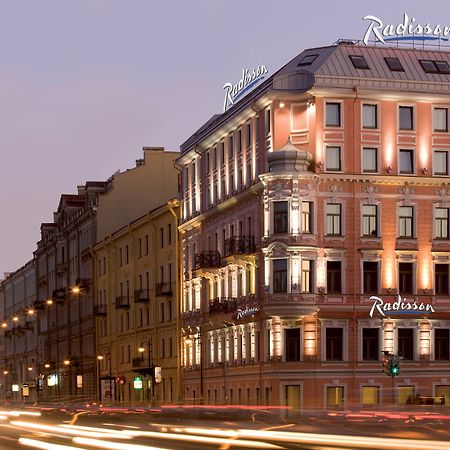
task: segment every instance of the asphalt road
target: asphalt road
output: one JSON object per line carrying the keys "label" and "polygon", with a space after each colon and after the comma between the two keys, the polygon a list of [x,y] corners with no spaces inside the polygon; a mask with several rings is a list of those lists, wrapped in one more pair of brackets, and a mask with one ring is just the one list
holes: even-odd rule
{"label": "asphalt road", "polygon": [[437,450],[450,449],[450,415],[418,412],[370,412],[326,413],[308,414],[292,419],[285,419],[274,413],[248,410],[189,409],[177,408],[167,411],[119,411],[109,410],[99,411],[85,410],[66,412],[58,408],[50,409],[37,408],[15,411],[11,408],[0,407],[0,449],[39,448],[50,450],[93,449],[99,448],[133,450],[168,449],[191,450],[206,449],[312,449],[317,450],[370,448],[374,449]]}

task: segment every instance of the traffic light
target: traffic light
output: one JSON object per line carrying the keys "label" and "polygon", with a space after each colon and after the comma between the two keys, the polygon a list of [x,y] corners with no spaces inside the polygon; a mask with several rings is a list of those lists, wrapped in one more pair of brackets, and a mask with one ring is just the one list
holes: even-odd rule
{"label": "traffic light", "polygon": [[399,365],[397,364],[392,364],[390,368],[390,374],[391,376],[395,376],[399,375],[400,371]]}
{"label": "traffic light", "polygon": [[383,368],[383,372],[388,375],[390,375],[390,362],[391,354],[387,351],[383,351],[382,364]]}
{"label": "traffic light", "polygon": [[400,372],[400,359],[398,355],[392,355],[390,366],[390,375],[393,376],[398,376]]}

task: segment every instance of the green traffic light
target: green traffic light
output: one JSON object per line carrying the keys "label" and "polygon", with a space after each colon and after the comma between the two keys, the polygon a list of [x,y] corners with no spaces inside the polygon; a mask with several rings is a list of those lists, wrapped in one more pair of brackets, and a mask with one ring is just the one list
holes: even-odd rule
{"label": "green traffic light", "polygon": [[399,371],[400,371],[398,366],[392,366],[391,369],[391,373],[394,377],[395,376],[399,375]]}

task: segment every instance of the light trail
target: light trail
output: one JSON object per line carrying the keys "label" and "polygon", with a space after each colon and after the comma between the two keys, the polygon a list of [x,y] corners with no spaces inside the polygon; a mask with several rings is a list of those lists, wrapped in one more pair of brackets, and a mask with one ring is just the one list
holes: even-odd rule
{"label": "light trail", "polygon": [[109,441],[80,437],[73,438],[73,442],[77,444],[83,444],[103,449],[120,450],[168,450],[170,449],[160,447],[148,446],[144,445],[134,444],[127,443],[125,448],[123,443],[117,443]]}
{"label": "light trail", "polygon": [[18,442],[22,445],[31,447],[44,450],[88,450],[84,448],[63,445],[50,443],[38,440],[26,438],[19,438]]}
{"label": "light trail", "polygon": [[123,433],[116,432],[112,432],[107,433],[106,431],[101,432],[91,431],[87,431],[76,429],[66,428],[63,426],[54,426],[31,422],[13,421],[12,420],[11,424],[18,427],[27,429],[29,432],[29,429],[40,431],[56,433],[60,435],[62,434],[91,437],[94,438],[102,438],[107,437],[115,439],[131,439],[130,435]]}
{"label": "light trail", "polygon": [[150,437],[162,439],[177,440],[187,441],[207,444],[226,445],[230,445],[253,448],[266,448],[277,449],[282,448],[277,445],[264,442],[249,440],[233,440],[221,438],[216,438],[173,433],[164,433],[148,431],[139,431],[129,430],[127,433],[133,436]]}

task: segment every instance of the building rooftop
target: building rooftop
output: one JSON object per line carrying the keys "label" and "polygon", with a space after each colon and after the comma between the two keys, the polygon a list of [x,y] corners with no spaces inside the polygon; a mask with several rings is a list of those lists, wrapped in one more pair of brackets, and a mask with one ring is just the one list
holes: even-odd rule
{"label": "building rooftop", "polygon": [[348,89],[357,86],[362,89],[409,93],[421,93],[450,95],[450,48],[446,50],[442,48],[435,49],[429,48],[394,47],[387,45],[377,45],[369,46],[353,41],[341,40],[330,46],[306,49],[261,83],[225,112],[221,114],[215,114],[181,145],[182,154],[200,142],[226,122],[268,92],[306,92],[315,87],[321,88]]}

